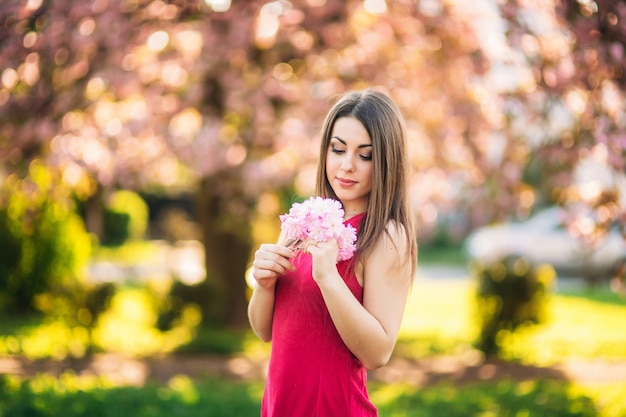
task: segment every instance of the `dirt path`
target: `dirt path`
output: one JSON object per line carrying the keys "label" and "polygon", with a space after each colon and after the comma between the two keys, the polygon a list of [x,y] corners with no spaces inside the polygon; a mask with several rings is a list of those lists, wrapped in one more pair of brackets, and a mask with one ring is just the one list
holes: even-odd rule
{"label": "dirt path", "polygon": [[[46,373],[57,376],[65,372],[70,371],[78,375],[94,375],[105,376],[115,383],[122,384],[141,385],[148,381],[163,383],[176,375],[185,375],[191,378],[200,378],[210,376],[221,377],[236,380],[263,380],[267,364],[265,360],[252,360],[243,356],[222,357],[209,355],[180,355],[157,358],[136,359],[110,354],[101,354],[88,359],[57,361],[48,360],[32,361],[17,357],[0,357],[0,374],[11,374],[31,377],[40,373]],[[498,379],[515,379],[519,380],[540,379],[551,379],[591,383],[608,382],[626,382],[626,363],[596,362],[573,362],[551,367],[537,367],[492,360],[477,364],[467,364],[457,357],[440,356],[415,360],[392,359],[387,366],[370,372],[370,380],[391,383],[403,382],[418,386],[427,386],[446,380],[459,384]]]}

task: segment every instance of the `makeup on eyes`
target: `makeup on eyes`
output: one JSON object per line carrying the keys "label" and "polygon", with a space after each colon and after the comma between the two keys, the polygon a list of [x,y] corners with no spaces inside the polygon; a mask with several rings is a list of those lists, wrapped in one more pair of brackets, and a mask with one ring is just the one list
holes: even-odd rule
{"label": "makeup on eyes", "polygon": [[[338,141],[341,146],[347,147],[347,142],[341,138],[337,136],[333,136],[331,139],[330,148],[333,153],[341,154],[345,152],[345,149],[340,149],[336,146]],[[360,158],[366,161],[371,161],[372,157],[371,152],[366,153],[359,153]],[[367,148],[371,149],[373,145],[369,144],[361,144],[357,146],[357,149],[363,149]]]}

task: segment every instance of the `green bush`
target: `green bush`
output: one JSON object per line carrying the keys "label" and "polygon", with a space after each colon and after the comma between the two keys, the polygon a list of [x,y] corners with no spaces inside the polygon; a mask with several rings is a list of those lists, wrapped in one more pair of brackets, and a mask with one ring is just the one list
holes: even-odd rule
{"label": "green bush", "polygon": [[[602,413],[592,397],[582,390],[576,391],[573,384],[566,381],[541,379],[529,381],[496,380],[459,385],[447,382],[425,387],[405,385],[386,389],[370,383],[374,388],[370,390],[373,400],[379,406],[380,416],[411,417],[523,417],[610,417],[616,417],[620,414]],[[379,391],[385,392],[386,396],[381,396]],[[614,400],[612,404],[619,404],[618,400]]]}
{"label": "green bush", "polygon": [[22,381],[0,375],[0,417],[54,417],[58,416],[71,417],[167,417],[175,416],[180,417],[211,416],[218,417],[244,417],[258,415],[260,407],[261,386],[257,384],[209,379],[196,382],[183,375],[174,376],[165,384],[159,385],[148,383],[141,387],[129,386],[116,386],[103,378],[87,378],[76,376],[68,372],[57,379],[44,375],[39,375],[29,380]]}
{"label": "green bush", "polygon": [[123,244],[130,238],[138,239],[143,237],[147,229],[149,212],[147,204],[140,195],[132,191],[126,190],[120,190],[113,193],[105,205],[104,216],[104,225],[103,244],[110,246],[118,246]]}
{"label": "green bush", "polygon": [[[96,417],[122,416],[145,417],[195,416],[220,417],[259,416],[263,386],[261,381],[238,381],[208,377],[195,380],[183,375],[178,375],[158,385],[151,382],[141,386],[116,386],[102,377],[81,376],[66,372],[57,379],[42,374],[26,380],[0,375],[0,415],[8,417],[58,416],[71,417],[85,416]],[[407,384],[370,382],[370,394],[381,416],[398,417],[492,417],[622,417],[626,408],[623,401],[624,388],[616,384],[602,384],[596,389],[561,380],[541,380],[531,381],[495,380],[476,383],[456,385],[448,382],[425,386]]]}
{"label": "green bush", "polygon": [[478,341],[478,348],[488,356],[495,356],[499,354],[502,339],[520,327],[541,323],[544,319],[547,305],[547,295],[556,275],[554,269],[548,265],[532,266],[526,259],[518,257],[512,257],[488,264],[474,263],[471,268],[474,279],[478,280],[476,296],[476,306],[480,327],[480,333]]}
{"label": "green bush", "polygon": [[0,310],[32,310],[34,296],[47,292],[56,286],[67,285],[77,280],[83,272],[91,250],[91,239],[85,229],[81,218],[76,214],[70,191],[49,168],[39,161],[33,161],[29,168],[28,175],[23,179],[14,174],[10,176],[0,188],[0,256]]}
{"label": "green bush", "polygon": [[[91,283],[79,284],[55,289],[54,293],[48,293],[37,296],[33,302],[37,309],[44,314],[47,323],[64,323],[69,333],[84,337],[77,340],[67,340],[67,347],[59,343],[55,344],[52,354],[59,356],[83,357],[93,353],[96,348],[93,339],[93,333],[98,324],[99,317],[109,308],[110,302],[117,290],[114,284],[106,282],[102,283]],[[20,354],[27,354],[23,350]]]}

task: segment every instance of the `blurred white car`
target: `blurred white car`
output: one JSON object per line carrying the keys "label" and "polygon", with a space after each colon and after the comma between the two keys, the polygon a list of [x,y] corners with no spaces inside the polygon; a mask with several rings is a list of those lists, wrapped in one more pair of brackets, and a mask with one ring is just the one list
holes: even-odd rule
{"label": "blurred white car", "polygon": [[591,248],[568,231],[566,220],[567,213],[561,208],[555,206],[539,212],[526,221],[498,224],[480,228],[471,233],[464,242],[466,254],[469,259],[490,262],[507,257],[525,257],[532,265],[551,264],[559,275],[571,275],[598,278],[611,277],[619,265],[626,261],[626,242],[616,225],[597,247]]}

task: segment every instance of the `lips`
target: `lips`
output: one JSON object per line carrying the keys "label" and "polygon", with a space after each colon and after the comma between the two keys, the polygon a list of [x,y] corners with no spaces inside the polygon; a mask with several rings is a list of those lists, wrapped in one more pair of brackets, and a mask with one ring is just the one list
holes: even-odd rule
{"label": "lips", "polygon": [[357,182],[358,181],[348,180],[350,179],[340,178],[338,177],[336,178],[340,186],[341,185],[343,187],[350,187],[356,184]]}

